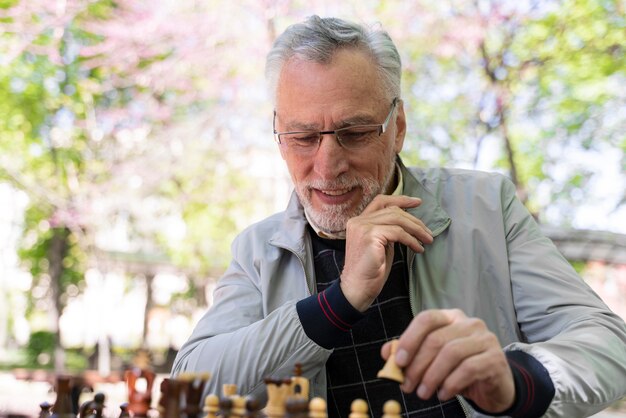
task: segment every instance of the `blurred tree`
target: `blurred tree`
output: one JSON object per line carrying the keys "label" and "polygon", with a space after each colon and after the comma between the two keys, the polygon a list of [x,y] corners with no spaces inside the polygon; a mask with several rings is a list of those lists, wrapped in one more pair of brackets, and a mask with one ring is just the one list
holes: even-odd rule
{"label": "blurred tree", "polygon": [[[21,256],[34,278],[34,286],[45,284],[52,304],[47,307],[54,329],[68,297],[64,290],[81,279],[87,265],[98,267],[103,251],[94,250],[152,253],[170,253],[180,267],[192,273],[199,287],[210,271],[223,269],[235,217],[253,209],[235,187],[251,188],[223,158],[219,140],[228,129],[218,113],[206,112],[221,101],[225,86],[237,87],[237,76],[243,68],[217,54],[229,47],[227,26],[209,12],[213,3],[199,7],[195,2],[142,4],[137,1],[99,1],[85,2],[12,1],[0,3],[0,59],[0,111],[7,117],[0,118],[0,178],[25,191],[30,198]],[[205,231],[187,228],[184,250],[179,247],[180,240],[169,240],[173,224],[200,221],[212,227]],[[63,367],[57,331],[57,371]],[[196,138],[196,132],[208,123],[202,138]],[[206,80],[207,68],[211,68],[214,79]],[[183,206],[176,199],[180,193],[185,197]],[[221,184],[220,193],[215,195],[214,184]],[[184,171],[193,160],[193,173]],[[153,305],[149,291],[146,308]]]}
{"label": "blurred tree", "polygon": [[[611,109],[626,109],[626,98],[618,87],[626,81],[626,59],[624,54],[626,18],[620,1],[570,0],[562,2],[503,2],[499,1],[453,2],[428,6],[422,1],[418,7],[422,17],[419,39],[409,45],[406,85],[408,101],[413,110],[409,117],[419,128],[419,139],[407,153],[409,160],[487,169],[499,168],[507,172],[517,187],[520,198],[539,216],[564,204],[568,208],[596,196],[589,184],[597,173],[577,157],[575,150],[621,154],[616,171],[624,174],[626,117],[623,111],[613,115]],[[573,211],[559,213],[560,220],[572,220]],[[615,203],[616,207],[624,203],[623,194]]]}

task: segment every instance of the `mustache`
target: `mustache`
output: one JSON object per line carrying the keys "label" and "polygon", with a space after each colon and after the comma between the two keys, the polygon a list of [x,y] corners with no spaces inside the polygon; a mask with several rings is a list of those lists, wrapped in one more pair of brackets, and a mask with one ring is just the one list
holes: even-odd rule
{"label": "mustache", "polygon": [[363,179],[358,179],[354,178],[350,179],[346,178],[339,178],[331,181],[325,180],[312,180],[303,182],[303,186],[307,189],[319,189],[323,190],[334,189],[351,189],[355,187],[363,187],[368,183]]}

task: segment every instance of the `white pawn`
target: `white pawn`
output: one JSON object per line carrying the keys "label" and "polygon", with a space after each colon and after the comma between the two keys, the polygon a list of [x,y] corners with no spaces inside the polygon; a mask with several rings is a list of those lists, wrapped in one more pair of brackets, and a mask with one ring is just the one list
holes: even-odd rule
{"label": "white pawn", "polygon": [[401,414],[401,408],[400,403],[394,400],[390,400],[386,401],[383,407],[383,413],[382,418],[400,418]]}
{"label": "white pawn", "polygon": [[368,410],[368,406],[367,402],[362,399],[355,399],[351,405],[351,413],[349,414],[349,418],[369,418]]}
{"label": "white pawn", "polygon": [[309,403],[309,418],[328,418],[327,411],[327,403],[323,398],[319,397],[314,397]]}
{"label": "white pawn", "polygon": [[205,418],[216,418],[219,410],[219,397],[214,394],[210,394],[205,398],[205,402],[203,411],[207,414]]}

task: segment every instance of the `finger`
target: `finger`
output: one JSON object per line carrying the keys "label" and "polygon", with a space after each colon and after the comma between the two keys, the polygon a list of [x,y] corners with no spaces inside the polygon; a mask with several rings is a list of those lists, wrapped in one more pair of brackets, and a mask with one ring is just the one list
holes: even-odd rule
{"label": "finger", "polygon": [[[414,391],[416,386],[422,382],[427,371],[434,367],[439,370],[433,363],[443,358],[447,362],[446,350],[459,350],[456,346],[457,342],[473,334],[478,326],[471,326],[473,320],[464,319],[459,321],[454,322],[432,331],[426,335],[416,354],[405,368],[405,375],[407,378],[402,388],[407,393]],[[444,363],[445,366],[453,367],[459,360],[454,356],[455,352],[453,351],[450,363]],[[437,386],[427,385],[430,390]],[[445,367],[442,373],[446,372]]]}
{"label": "finger", "polygon": [[[443,387],[444,383],[462,364],[475,356],[479,356],[487,351],[493,346],[494,340],[499,351],[499,346],[493,334],[486,332],[477,334],[473,334],[469,336],[452,340],[446,343],[439,351],[428,366],[424,373],[417,390],[418,395],[424,399],[430,398],[436,389],[441,387],[444,394],[452,396],[458,393],[459,389],[455,386],[453,388]],[[475,375],[469,376],[466,374],[459,378],[468,378],[473,379]],[[467,387],[470,383],[462,384],[463,388]],[[465,365],[475,365],[473,362],[469,362]],[[485,368],[490,365],[484,364]],[[454,382],[458,384],[459,380]]]}
{"label": "finger", "polygon": [[350,219],[348,222],[347,228],[349,231],[367,225],[376,225],[380,226],[387,225],[396,225],[400,226],[410,234],[414,236],[423,243],[429,244],[433,242],[432,231],[419,219],[411,215],[397,207],[389,207],[375,212]]}
{"label": "finger", "polygon": [[367,206],[362,213],[365,214],[373,212],[389,207],[395,206],[401,208],[413,208],[418,206],[423,202],[420,198],[401,195],[397,196],[389,195],[377,195]]}
{"label": "finger", "polygon": [[465,316],[461,310],[455,310],[432,309],[420,312],[410,323],[399,339],[397,355],[397,362],[400,367],[406,367],[414,359],[426,336],[435,330],[450,324],[456,319],[465,318]]}
{"label": "finger", "polygon": [[495,399],[494,394],[500,390],[499,385],[510,372],[510,367],[505,357],[499,348],[497,349],[489,349],[463,359],[448,375],[439,385],[440,389],[438,395],[441,400],[447,400],[457,394],[464,394],[471,398],[476,391],[468,390],[472,385],[476,386],[480,383],[482,392],[485,397]]}

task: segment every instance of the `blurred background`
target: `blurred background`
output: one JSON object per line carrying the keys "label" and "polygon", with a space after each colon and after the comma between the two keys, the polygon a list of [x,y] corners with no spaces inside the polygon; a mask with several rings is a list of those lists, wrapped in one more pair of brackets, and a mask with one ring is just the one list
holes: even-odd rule
{"label": "blurred background", "polygon": [[505,173],[516,184],[519,196],[576,269],[619,315],[626,316],[626,0],[447,0],[443,1],[301,0],[160,0],[0,0],[0,369],[0,414],[21,402],[40,403],[31,391],[26,401],[12,395],[22,382],[45,381],[53,373],[91,371],[104,380],[127,368],[138,349],[149,350],[154,368],[166,374],[177,351],[211,301],[212,288],[230,260],[230,240],[244,227],[285,207],[292,186],[272,137],[272,109],[263,79],[264,57],[279,32],[310,15],[335,16],[385,27],[395,41],[404,62],[403,95],[409,126],[402,158],[410,165],[460,167]]}

